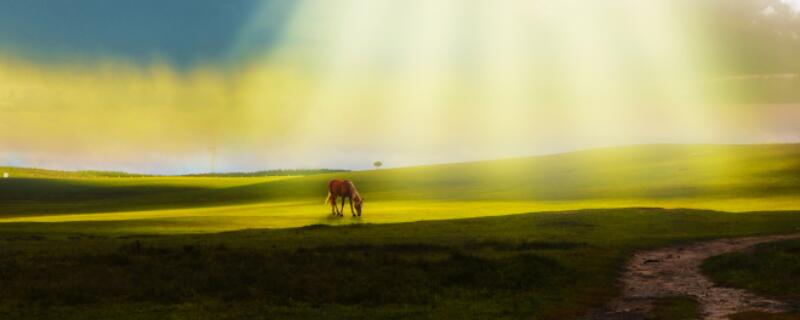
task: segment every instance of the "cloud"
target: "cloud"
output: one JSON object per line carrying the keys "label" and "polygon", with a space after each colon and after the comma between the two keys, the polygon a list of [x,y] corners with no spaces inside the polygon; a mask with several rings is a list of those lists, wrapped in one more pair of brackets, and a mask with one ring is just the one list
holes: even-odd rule
{"label": "cloud", "polygon": [[800,0],[780,0],[781,3],[787,5],[792,11],[792,12],[796,13],[800,12]]}
{"label": "cloud", "polygon": [[[286,0],[227,0],[223,1],[207,0],[177,1],[142,0],[133,1],[117,0],[89,0],[67,1],[26,0],[22,1],[0,1],[0,46],[6,54],[12,52],[40,62],[59,63],[90,62],[99,59],[123,59],[145,65],[160,61],[184,69],[196,64],[225,63],[232,48],[237,35],[251,17],[252,13],[262,2],[271,3]],[[290,7],[275,7],[280,10],[273,16],[287,15],[291,13]],[[259,39],[266,42],[272,39]]]}

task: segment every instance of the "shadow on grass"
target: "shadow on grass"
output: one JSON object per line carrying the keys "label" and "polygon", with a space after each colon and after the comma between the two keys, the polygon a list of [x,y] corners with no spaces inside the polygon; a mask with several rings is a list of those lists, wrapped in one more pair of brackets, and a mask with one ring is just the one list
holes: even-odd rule
{"label": "shadow on grass", "polygon": [[[374,306],[398,303],[416,305],[433,304],[442,297],[463,295],[491,297],[498,295],[513,295],[535,291],[556,290],[575,281],[574,274],[552,259],[525,252],[503,257],[487,257],[466,253],[463,248],[425,244],[347,245],[269,251],[228,247],[223,245],[209,246],[185,245],[181,247],[152,246],[135,240],[108,253],[31,257],[22,260],[8,254],[0,258],[0,279],[3,283],[0,299],[26,305],[72,305],[139,302],[174,303],[209,299],[223,301],[267,301],[272,304],[289,304],[293,303],[357,305]],[[488,246],[516,249],[531,245],[508,245],[497,243],[484,243]]]}
{"label": "shadow on grass", "polygon": [[698,302],[693,298],[686,296],[679,296],[675,297],[667,297],[657,300],[651,313],[647,318],[649,320],[687,320],[700,319],[700,307]]}
{"label": "shadow on grass", "polygon": [[800,319],[800,313],[791,313],[773,314],[753,311],[744,312],[735,314],[728,317],[732,320],[796,320]]}
{"label": "shadow on grass", "polygon": [[702,271],[716,283],[726,286],[741,288],[788,302],[792,305],[800,306],[800,279],[800,240],[788,240],[761,244],[748,251],[730,253],[712,257],[705,261],[701,267]]}

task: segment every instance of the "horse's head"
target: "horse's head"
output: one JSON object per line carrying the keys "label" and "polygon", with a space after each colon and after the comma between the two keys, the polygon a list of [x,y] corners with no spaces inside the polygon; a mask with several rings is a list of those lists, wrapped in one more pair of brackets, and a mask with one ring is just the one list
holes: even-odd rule
{"label": "horse's head", "polygon": [[359,197],[355,199],[355,202],[354,206],[358,214],[358,216],[361,216],[362,210],[363,200],[364,199]]}

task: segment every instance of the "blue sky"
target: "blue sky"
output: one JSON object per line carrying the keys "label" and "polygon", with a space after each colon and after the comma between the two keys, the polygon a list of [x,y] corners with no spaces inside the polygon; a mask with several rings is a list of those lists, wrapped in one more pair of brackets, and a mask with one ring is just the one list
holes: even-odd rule
{"label": "blue sky", "polygon": [[[40,62],[62,62],[66,60],[91,60],[99,58],[117,58],[144,64],[159,59],[181,68],[198,63],[227,63],[231,58],[231,49],[238,34],[256,10],[266,5],[276,11],[274,15],[276,30],[290,13],[294,1],[286,0],[117,0],[84,0],[62,1],[40,0],[1,0],[0,5],[0,53],[6,52]],[[277,34],[267,32],[261,36],[259,48],[268,47]]]}

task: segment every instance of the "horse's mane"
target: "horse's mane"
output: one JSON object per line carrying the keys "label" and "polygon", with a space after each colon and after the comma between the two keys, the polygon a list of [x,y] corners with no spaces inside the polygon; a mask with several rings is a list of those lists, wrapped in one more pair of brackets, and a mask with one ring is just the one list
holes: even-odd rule
{"label": "horse's mane", "polygon": [[361,200],[362,199],[356,187],[352,181],[348,180],[348,184],[349,184],[352,191],[354,200],[357,199]]}

